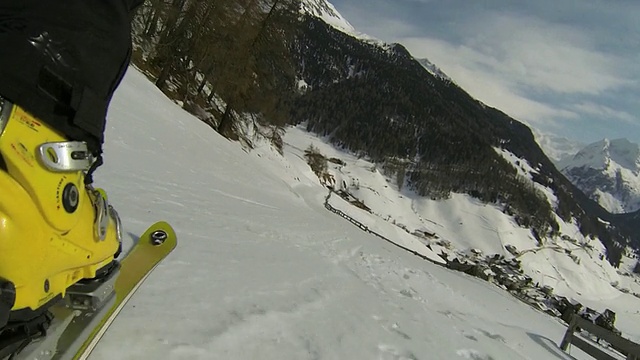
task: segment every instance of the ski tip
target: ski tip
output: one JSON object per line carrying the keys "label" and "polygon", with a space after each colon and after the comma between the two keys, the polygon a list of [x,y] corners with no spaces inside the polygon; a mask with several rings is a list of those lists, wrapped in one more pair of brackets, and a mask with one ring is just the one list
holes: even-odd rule
{"label": "ski tip", "polygon": [[174,247],[177,241],[177,236],[174,229],[168,222],[164,221],[158,221],[149,227],[141,238],[148,242],[154,246],[161,246],[170,245]]}

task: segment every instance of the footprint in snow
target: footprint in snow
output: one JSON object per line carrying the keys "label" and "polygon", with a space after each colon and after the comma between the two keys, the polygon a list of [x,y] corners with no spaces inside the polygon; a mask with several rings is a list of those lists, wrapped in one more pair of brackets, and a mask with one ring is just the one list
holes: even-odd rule
{"label": "footprint in snow", "polygon": [[380,352],[380,359],[387,360],[419,360],[412,352],[406,350],[402,350],[392,345],[384,344],[379,344],[378,348]]}
{"label": "footprint in snow", "polygon": [[412,338],[406,333],[402,331],[397,323],[394,323],[391,327],[391,331],[399,335],[406,340],[411,340]]}
{"label": "footprint in snow", "polygon": [[506,343],[506,340],[502,335],[498,334],[491,333],[485,330],[476,328],[476,329],[473,330],[477,333],[479,333],[493,340],[495,340],[499,341],[503,343]]}
{"label": "footprint in snow", "polygon": [[457,350],[456,354],[460,357],[471,360],[494,360],[494,358],[489,355],[485,354],[474,349],[459,349],[461,350]]}
{"label": "footprint in snow", "polygon": [[381,327],[385,329],[385,330],[396,334],[400,336],[404,339],[407,340],[412,340],[411,336],[406,333],[402,331],[398,323],[395,322],[389,326],[387,321],[384,318],[374,314],[371,317],[378,322],[379,322]]}

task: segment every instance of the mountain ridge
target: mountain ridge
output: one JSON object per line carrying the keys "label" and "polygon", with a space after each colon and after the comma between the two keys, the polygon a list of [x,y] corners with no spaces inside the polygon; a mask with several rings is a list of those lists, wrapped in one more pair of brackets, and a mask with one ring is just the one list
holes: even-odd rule
{"label": "mountain ridge", "polygon": [[589,196],[610,212],[615,213],[631,213],[640,210],[640,146],[624,138],[611,140],[606,138],[588,145],[574,155],[558,162],[558,166],[568,179]]}
{"label": "mountain ridge", "polygon": [[424,59],[417,59],[419,63],[427,69],[431,74],[440,78],[443,80],[452,82],[453,80],[436,65],[426,58],[422,58]]}
{"label": "mountain ridge", "polygon": [[[482,104],[456,85],[432,74],[400,44],[381,45],[364,42],[348,34],[334,32],[317,17],[308,16],[304,19],[295,43],[296,63],[305,63],[304,67],[297,70],[300,78],[310,85],[294,104],[294,120],[307,123],[307,129],[331,139],[336,144],[380,162],[424,196],[446,198],[451,191],[472,194],[483,201],[505,203],[505,211],[514,215],[521,225],[530,227],[541,239],[555,232],[555,221],[545,213],[552,210],[565,220],[575,217],[583,233],[599,237],[607,247],[612,262],[617,262],[618,254],[636,234],[605,223],[625,221],[629,218],[612,217],[605,209],[587,197],[561,174],[539,146],[531,129],[500,111]],[[539,193],[513,189],[524,186],[498,155],[493,151],[493,147],[501,147],[532,164],[539,172],[534,175],[534,181],[553,189],[557,202],[544,204]],[[513,185],[498,181],[487,181],[504,170],[503,180],[512,177]]]}

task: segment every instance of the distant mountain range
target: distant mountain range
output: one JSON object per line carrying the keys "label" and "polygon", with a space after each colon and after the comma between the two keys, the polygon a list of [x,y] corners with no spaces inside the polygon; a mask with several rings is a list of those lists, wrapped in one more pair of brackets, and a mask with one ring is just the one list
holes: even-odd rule
{"label": "distant mountain range", "polygon": [[590,197],[611,213],[627,213],[637,211],[640,207],[640,146],[625,139],[619,139],[613,140],[605,139],[586,146],[574,155],[565,158],[557,162],[558,167],[568,179]]}

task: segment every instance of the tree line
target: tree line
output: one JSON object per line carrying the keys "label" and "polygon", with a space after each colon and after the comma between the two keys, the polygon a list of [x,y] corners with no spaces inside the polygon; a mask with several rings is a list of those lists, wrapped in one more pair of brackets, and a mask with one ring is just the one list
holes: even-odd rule
{"label": "tree line", "polygon": [[288,120],[288,102],[294,91],[295,75],[288,46],[290,30],[294,23],[299,4],[297,0],[147,0],[138,12],[134,22],[134,62],[154,79],[156,85],[173,99],[181,101],[185,107],[198,108],[211,115],[210,122],[219,132],[230,138],[235,138],[238,134],[233,122],[238,114],[247,113],[258,114],[260,119],[269,119],[270,123],[283,124]]}

